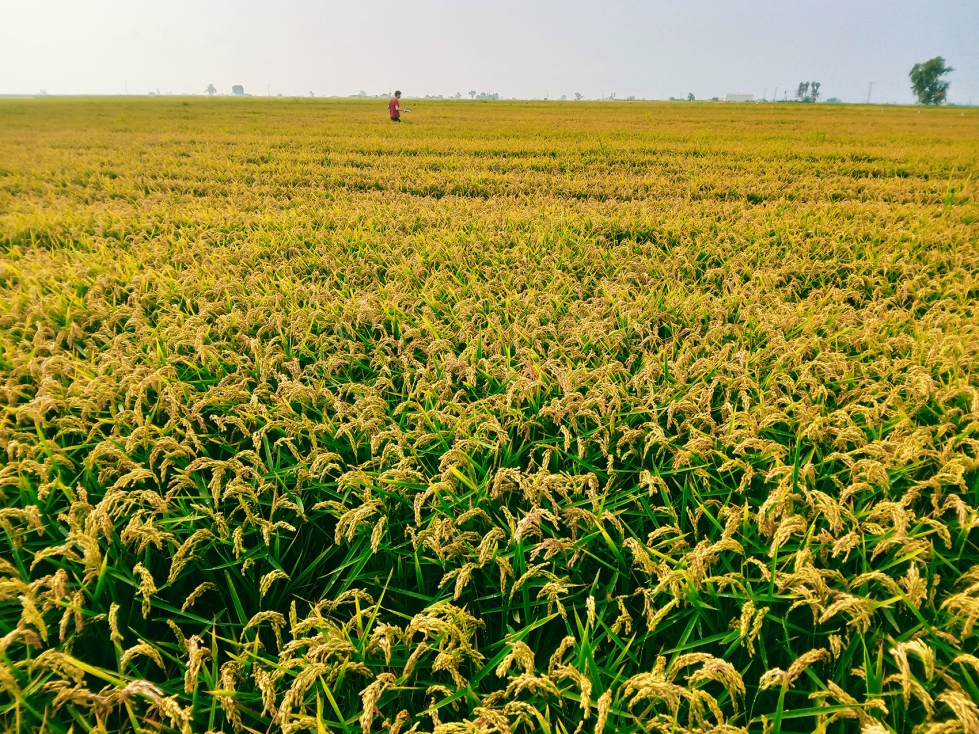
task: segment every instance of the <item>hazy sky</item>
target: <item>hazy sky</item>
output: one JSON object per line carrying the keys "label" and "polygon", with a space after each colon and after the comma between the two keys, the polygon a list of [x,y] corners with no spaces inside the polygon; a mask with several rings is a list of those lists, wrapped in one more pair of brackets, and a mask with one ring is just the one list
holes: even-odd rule
{"label": "hazy sky", "polygon": [[823,96],[864,102],[872,80],[874,101],[912,102],[907,75],[913,63],[941,54],[952,67],[950,101],[979,104],[979,0],[515,0],[12,0],[0,0],[0,94],[46,92],[53,94],[146,92],[202,93],[210,82],[224,93],[241,83],[247,93],[347,95],[363,90],[376,95],[400,87],[407,96],[475,91],[524,98],[581,94],[590,98],[611,93],[656,99],[695,94],[698,98],[743,92],[781,96],[804,80],[822,81]]}

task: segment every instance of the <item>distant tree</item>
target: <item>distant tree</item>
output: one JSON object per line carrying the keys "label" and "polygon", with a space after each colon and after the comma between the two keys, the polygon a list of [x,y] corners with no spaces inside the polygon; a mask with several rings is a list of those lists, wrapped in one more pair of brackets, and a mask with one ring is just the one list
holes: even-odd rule
{"label": "distant tree", "polygon": [[583,99],[583,95],[577,92],[576,92],[574,96],[576,101],[581,101],[579,100]]}
{"label": "distant tree", "polygon": [[687,100],[688,101],[695,101],[695,96],[692,94],[694,93],[688,93]]}
{"label": "distant tree", "polygon": [[565,100],[567,99],[566,95],[561,95],[560,100],[564,101]]}
{"label": "distant tree", "polygon": [[314,98],[315,96],[315,95],[311,90],[309,93],[309,97]]}
{"label": "distant tree", "polygon": [[462,96],[461,92],[457,92],[455,96],[455,99],[461,99],[462,97]]}
{"label": "distant tree", "polygon": [[208,95],[211,96],[215,95],[218,91],[213,84],[209,84],[206,90],[205,90]]}
{"label": "distant tree", "polygon": [[470,90],[469,92],[469,96],[474,99],[476,98],[477,92],[474,90]]}
{"label": "distant tree", "polygon": [[946,66],[944,58],[939,56],[922,63],[916,63],[909,74],[912,84],[912,89],[921,104],[928,105],[939,105],[946,101],[949,86],[949,82],[941,78],[955,69]]}
{"label": "distant tree", "polygon": [[809,103],[815,103],[818,99],[820,95],[819,89],[822,84],[815,82],[804,82],[800,83],[796,93],[796,97],[800,102]]}
{"label": "distant tree", "polygon": [[242,85],[232,85],[232,91],[233,95],[238,96],[244,96],[244,90]]}

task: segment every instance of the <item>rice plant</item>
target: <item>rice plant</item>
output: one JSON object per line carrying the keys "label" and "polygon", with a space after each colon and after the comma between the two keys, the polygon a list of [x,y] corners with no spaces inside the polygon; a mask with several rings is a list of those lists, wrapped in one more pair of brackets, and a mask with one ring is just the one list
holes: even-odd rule
{"label": "rice plant", "polygon": [[824,108],[427,102],[397,129],[370,104],[351,100],[2,100],[0,108],[0,722],[8,732],[520,732],[979,732],[979,320],[978,129],[974,118],[943,110]]}

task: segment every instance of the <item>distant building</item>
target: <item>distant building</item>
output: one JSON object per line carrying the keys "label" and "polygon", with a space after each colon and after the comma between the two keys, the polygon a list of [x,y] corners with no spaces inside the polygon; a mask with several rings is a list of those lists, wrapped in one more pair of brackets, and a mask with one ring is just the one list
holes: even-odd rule
{"label": "distant building", "polygon": [[754,100],[753,94],[726,94],[725,101],[728,102],[750,102]]}

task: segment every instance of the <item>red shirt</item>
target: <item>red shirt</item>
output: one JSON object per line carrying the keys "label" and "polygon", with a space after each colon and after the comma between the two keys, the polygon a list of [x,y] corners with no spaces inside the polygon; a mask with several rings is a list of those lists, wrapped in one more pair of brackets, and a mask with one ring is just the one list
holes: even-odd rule
{"label": "red shirt", "polygon": [[389,101],[389,110],[391,118],[400,118],[400,114],[399,101],[397,97],[392,97]]}

